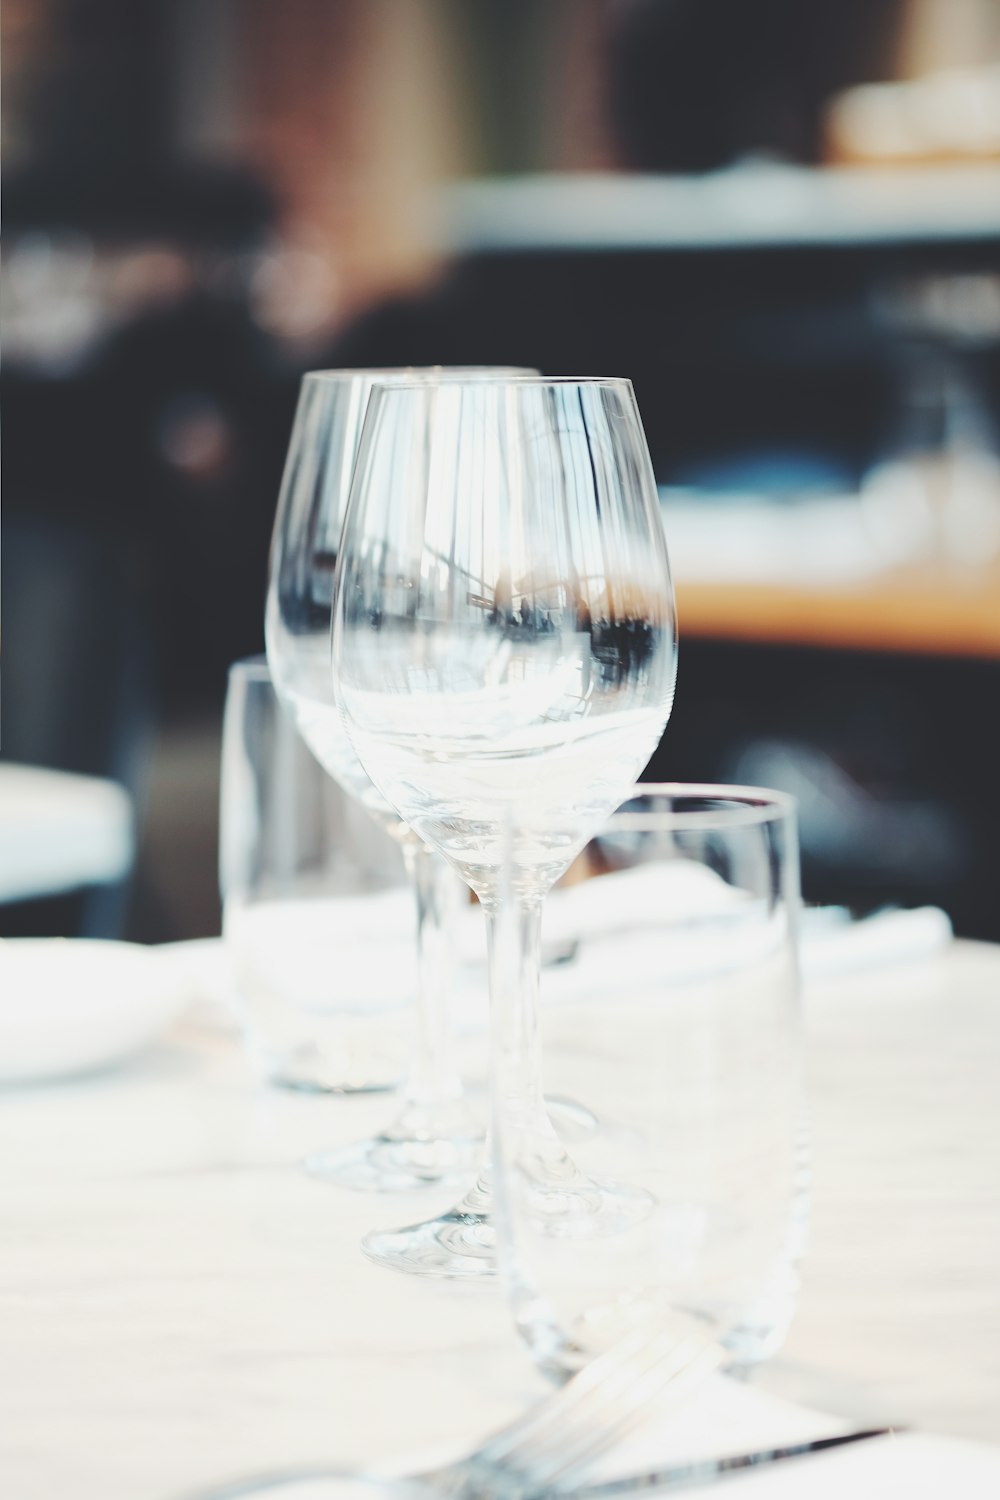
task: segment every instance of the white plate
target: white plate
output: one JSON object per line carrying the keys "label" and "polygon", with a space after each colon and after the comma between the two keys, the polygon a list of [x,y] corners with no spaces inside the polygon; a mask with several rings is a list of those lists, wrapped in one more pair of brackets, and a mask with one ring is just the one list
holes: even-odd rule
{"label": "white plate", "polygon": [[116,1064],[150,1044],[175,1020],[190,998],[190,989],[179,981],[176,966],[156,949],[109,941],[60,939],[13,939],[0,942],[0,1083],[24,1083],[72,1076]]}

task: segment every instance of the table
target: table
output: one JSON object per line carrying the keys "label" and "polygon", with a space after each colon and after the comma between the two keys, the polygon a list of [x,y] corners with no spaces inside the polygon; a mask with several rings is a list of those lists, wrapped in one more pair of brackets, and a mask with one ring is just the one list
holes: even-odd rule
{"label": "table", "polygon": [[[436,1211],[452,1194],[363,1198],[307,1178],[295,1166],[306,1149],[358,1136],[386,1119],[386,1096],[340,1100],[253,1090],[231,1033],[209,1014],[197,1014],[164,1045],[119,1073],[0,1097],[1,1248],[0,1473],[17,1500],[163,1500],[190,1487],[275,1464],[400,1456],[435,1445],[469,1446],[544,1389],[514,1337],[496,1288],[414,1282],[368,1265],[357,1248],[360,1231]],[[800,1314],[774,1377],[808,1399],[860,1416],[903,1419],[938,1431],[996,1440],[1000,1393],[1000,1089],[1000,948],[959,942],[923,962],[812,984],[804,1003],[814,1126],[815,1213]]]}
{"label": "table", "polygon": [[0,902],[14,902],[65,893],[87,886],[113,883],[128,874],[134,855],[134,837],[131,799],[123,787],[109,780],[50,769],[4,762],[0,763]]}

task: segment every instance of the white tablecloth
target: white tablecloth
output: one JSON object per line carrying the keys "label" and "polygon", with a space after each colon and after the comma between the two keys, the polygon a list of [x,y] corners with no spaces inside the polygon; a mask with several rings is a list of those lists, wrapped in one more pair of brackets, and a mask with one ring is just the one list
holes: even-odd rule
{"label": "white tablecloth", "polygon": [[[513,1334],[497,1288],[415,1282],[368,1265],[357,1245],[365,1227],[400,1223],[446,1206],[447,1191],[403,1198],[353,1195],[305,1177],[296,1165],[306,1150],[359,1136],[387,1119],[388,1096],[339,1100],[253,1090],[230,1030],[202,1011],[157,1049],[113,1074],[0,1096],[0,1412],[0,1470],[5,1494],[24,1500],[159,1500],[248,1471],[309,1461],[383,1462],[440,1446],[465,1449],[545,1389]],[[863,1421],[893,1419],[940,1432],[997,1440],[1000,1405],[1000,949],[961,943],[919,963],[813,984],[805,999],[814,1130],[815,1210],[801,1308],[785,1351],[767,1377],[787,1394]]]}
{"label": "white tablecloth", "polygon": [[11,902],[69,892],[85,886],[110,883],[125,876],[135,855],[131,799],[121,786],[109,780],[0,761],[0,902]]}

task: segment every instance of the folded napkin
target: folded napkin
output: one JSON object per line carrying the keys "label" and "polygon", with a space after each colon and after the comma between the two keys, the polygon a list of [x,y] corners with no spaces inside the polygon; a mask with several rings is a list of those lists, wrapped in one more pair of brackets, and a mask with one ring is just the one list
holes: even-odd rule
{"label": "folded napkin", "polygon": [[409,889],[400,887],[365,895],[270,901],[226,909],[226,944],[236,985],[246,991],[259,990],[302,1010],[317,1013],[364,1014],[397,1008],[412,1001],[414,990],[414,902]]}
{"label": "folded napkin", "polygon": [[[621,983],[625,953],[629,974],[669,975],[678,980],[740,962],[758,945],[774,943],[759,905],[701,865],[681,859],[633,867],[552,891],[543,918],[544,1001],[578,995],[582,975],[589,990]],[[221,944],[214,940],[172,946],[191,993],[209,1001],[231,1000],[247,964],[291,1003],[315,1010],[386,1011],[412,1000],[415,984],[412,894],[403,888],[355,897],[279,902],[247,910],[240,943]],[[946,946],[952,935],[948,917],[935,907],[906,911],[888,909],[856,921],[843,908],[811,908],[802,913],[800,953],[803,972],[808,980],[921,959]],[[479,906],[468,904],[458,914],[454,945],[457,964],[455,1013],[460,1026],[485,1026],[487,985],[484,919]],[[664,937],[670,933],[670,953],[665,957]],[[719,920],[744,915],[745,922]]]}
{"label": "folded napkin", "polygon": [[803,917],[800,953],[803,972],[807,978],[819,978],[896,963],[912,962],[945,948],[953,936],[950,919],[941,909],[928,906],[909,910],[886,909],[855,921],[845,912],[843,919],[830,923],[824,922],[825,908],[807,910]]}
{"label": "folded napkin", "polygon": [[[932,1435],[893,1431],[858,1442],[713,1476],[713,1466],[723,1460],[800,1445],[889,1424],[853,1421],[779,1396],[721,1373],[698,1383],[692,1392],[679,1396],[669,1386],[647,1412],[639,1425],[576,1476],[573,1491],[581,1500],[632,1500],[633,1495],[703,1494],[725,1500],[895,1500],[994,1500],[1000,1493],[1000,1447]],[[466,1456],[451,1444],[395,1460],[387,1474],[417,1474]],[[697,1469],[700,1485],[689,1491],[682,1481],[669,1482],[674,1470]]]}
{"label": "folded napkin", "polygon": [[[890,1500],[898,1494],[909,1500],[956,1495],[965,1500],[991,1500],[1000,1493],[1000,1448],[929,1435],[902,1432],[742,1471],[732,1490],[733,1500],[785,1500]],[[657,1473],[677,1465],[700,1464],[731,1456],[794,1445],[855,1430],[857,1425],[720,1375],[705,1382],[690,1399],[677,1404],[668,1389],[638,1430],[593,1464],[584,1482],[585,1489],[642,1473]],[[727,1479],[721,1478],[707,1487],[707,1493],[731,1494]]]}
{"label": "folded napkin", "polygon": [[[543,963],[570,962],[585,952],[588,964],[621,963],[621,945],[629,943],[629,967],[647,945],[649,961],[664,964],[664,972],[699,972],[737,959],[758,941],[774,941],[765,932],[765,904],[734,888],[708,868],[689,860],[677,859],[646,863],[553,890],[546,903],[543,919]],[[920,959],[946,946],[953,934],[947,914],[934,907],[911,910],[887,909],[856,920],[843,908],[806,908],[800,924],[800,957],[804,976],[813,979],[855,970]],[[471,965],[483,962],[482,916],[474,907],[462,916],[457,944],[461,962]],[[669,936],[672,950],[668,961],[656,945]],[[618,950],[614,960],[597,950],[612,945]]]}

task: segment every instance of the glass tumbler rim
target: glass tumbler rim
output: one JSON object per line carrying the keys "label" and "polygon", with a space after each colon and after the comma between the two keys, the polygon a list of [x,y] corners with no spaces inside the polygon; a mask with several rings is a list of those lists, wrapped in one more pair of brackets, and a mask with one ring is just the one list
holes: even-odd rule
{"label": "glass tumbler rim", "polygon": [[239,677],[256,682],[272,682],[273,678],[265,653],[256,653],[252,655],[237,659],[230,664],[227,670],[227,677],[231,679]]}
{"label": "glass tumbler rim", "polygon": [[[607,820],[617,829],[634,832],[641,832],[667,829],[673,831],[742,828],[778,823],[794,817],[797,810],[797,801],[792,795],[773,788],[719,783],[641,782],[634,786]],[[643,799],[657,798],[668,798],[674,803],[686,800],[704,804],[689,809],[673,806],[632,810],[627,804]]]}

